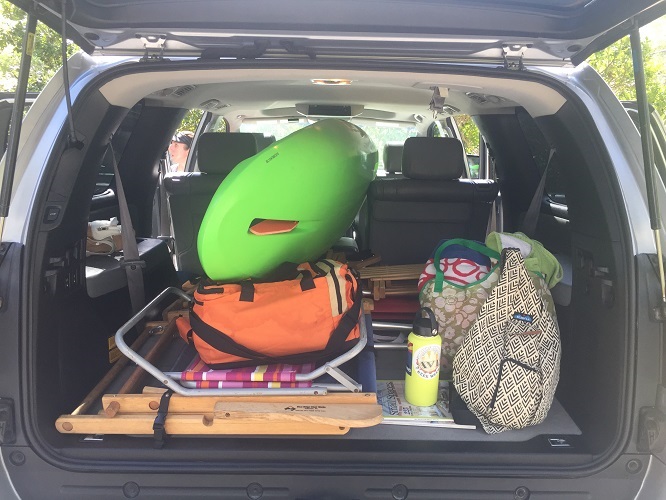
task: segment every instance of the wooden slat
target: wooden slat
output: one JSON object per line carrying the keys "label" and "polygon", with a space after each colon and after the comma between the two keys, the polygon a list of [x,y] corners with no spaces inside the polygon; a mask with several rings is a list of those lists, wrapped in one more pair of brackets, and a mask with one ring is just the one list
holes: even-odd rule
{"label": "wooden slat", "polygon": [[179,309],[177,310],[173,310],[166,313],[166,315],[168,319],[168,321],[171,321],[178,317],[183,317],[187,319],[189,318],[189,311],[186,309]]}
{"label": "wooden slat", "polygon": [[[169,405],[169,413],[213,413],[216,403],[220,402],[239,403],[243,402],[297,404],[316,404],[324,402],[328,404],[350,404],[377,405],[375,393],[330,393],[322,396],[239,396],[235,397],[223,396],[184,396],[176,394],[171,397]],[[145,413],[151,412],[156,413],[159,406],[160,398],[164,390],[159,388],[156,393],[134,394],[112,394],[104,395],[102,399],[104,409],[114,402],[118,404],[118,414]]]}
{"label": "wooden slat", "polygon": [[325,402],[310,404],[274,403],[256,402],[217,402],[215,406],[214,417],[228,422],[232,421],[253,422],[262,426],[269,425],[273,422],[289,421],[307,423],[313,423],[353,427],[369,427],[382,423],[382,409],[381,405],[349,404],[326,404]]}
{"label": "wooden slat", "polygon": [[[248,422],[226,419],[215,419],[211,414],[168,415],[165,422],[165,432],[170,435],[341,435],[349,432],[349,427],[338,426],[304,422],[288,421],[267,422],[263,425],[258,425],[254,422]],[[118,415],[112,418],[96,415],[64,415],[56,420],[56,429],[60,432],[66,434],[110,434],[153,435],[154,414],[132,414],[130,415]]]}
{"label": "wooden slat", "polygon": [[418,295],[418,286],[415,284],[391,284],[391,287],[387,286],[384,290],[384,297],[388,296],[401,295]]}
{"label": "wooden slat", "polygon": [[410,264],[408,265],[382,266],[369,267],[359,270],[361,279],[418,279],[424,267],[424,264]]}
{"label": "wooden slat", "polygon": [[179,311],[187,308],[187,303],[182,298],[178,298],[163,310],[162,315],[164,321],[170,321],[172,318],[168,315],[173,311]]}
{"label": "wooden slat", "polygon": [[375,255],[361,261],[352,261],[348,262],[348,266],[356,270],[360,270],[366,267],[377,263],[381,261],[381,255]]}

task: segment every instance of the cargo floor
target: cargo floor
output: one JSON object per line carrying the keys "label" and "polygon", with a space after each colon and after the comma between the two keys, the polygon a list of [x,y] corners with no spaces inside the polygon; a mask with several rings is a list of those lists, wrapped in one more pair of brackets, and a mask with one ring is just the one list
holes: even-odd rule
{"label": "cargo floor", "polygon": [[[319,437],[319,439],[371,440],[387,441],[472,442],[512,442],[517,443],[529,441],[536,438],[542,439],[551,448],[571,448],[576,441],[576,436],[581,436],[581,431],[560,403],[555,399],[546,420],[542,424],[521,430],[509,431],[494,435],[488,435],[481,429],[466,429],[397,425],[377,425],[372,427],[352,429],[346,434],[342,436]],[[183,371],[195,355],[194,349],[179,338],[175,338],[161,355],[157,367],[164,371]],[[375,351],[376,359],[376,373],[378,379],[399,379],[402,375],[404,351],[398,350],[379,350]],[[116,394],[135,371],[136,365],[129,363],[103,393],[108,394]],[[139,387],[149,386],[162,387],[160,383],[151,376],[146,375]],[[152,336],[139,352],[143,355],[151,349],[157,341],[157,336]],[[95,414],[103,410],[101,398],[92,405],[87,413]],[[303,435],[304,440],[312,437]],[[289,436],[289,440],[299,436]]]}

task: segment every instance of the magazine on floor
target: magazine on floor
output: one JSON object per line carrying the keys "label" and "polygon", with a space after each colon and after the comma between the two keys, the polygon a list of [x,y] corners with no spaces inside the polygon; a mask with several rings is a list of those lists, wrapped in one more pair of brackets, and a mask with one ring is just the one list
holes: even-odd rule
{"label": "magazine on floor", "polygon": [[455,428],[464,429],[475,429],[475,426],[456,424],[449,410],[449,381],[439,381],[438,398],[436,405],[425,407],[421,407],[409,404],[404,398],[404,380],[377,380],[377,395],[378,403],[382,406],[384,419],[381,424]]}

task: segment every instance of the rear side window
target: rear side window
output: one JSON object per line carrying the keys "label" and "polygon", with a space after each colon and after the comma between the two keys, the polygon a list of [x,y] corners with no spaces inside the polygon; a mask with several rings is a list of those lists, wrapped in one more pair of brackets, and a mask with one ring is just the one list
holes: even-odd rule
{"label": "rear side window", "polygon": [[[119,162],[137,121],[145,104],[141,101],[130,110],[114,135],[112,139],[112,145],[115,156],[117,162]],[[110,155],[110,151],[107,151],[99,168],[94,191],[93,196],[105,193],[108,189],[114,178],[113,163]]]}
{"label": "rear side window", "polygon": [[[515,112],[520,125],[540,174],[542,175],[547,165],[551,147],[534,120],[524,109],[520,108]],[[566,204],[566,199],[565,184],[558,161],[557,154],[552,159],[547,173],[544,191],[553,203]]]}
{"label": "rear side window", "polygon": [[479,130],[471,116],[467,115],[456,115],[454,118],[461,137],[467,158],[471,179],[479,178],[480,152],[481,136]]}

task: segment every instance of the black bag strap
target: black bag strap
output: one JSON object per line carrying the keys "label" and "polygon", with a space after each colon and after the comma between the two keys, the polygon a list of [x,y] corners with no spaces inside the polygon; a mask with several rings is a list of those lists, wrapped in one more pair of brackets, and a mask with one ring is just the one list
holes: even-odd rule
{"label": "black bag strap", "polygon": [[245,280],[240,282],[241,291],[239,301],[246,302],[254,302],[254,297],[255,289],[253,283],[249,280]]}
{"label": "black bag strap", "polygon": [[535,234],[538,219],[543,198],[548,169],[552,159],[556,151],[555,148],[551,148],[546,166],[542,175],[540,181],[534,194],[527,212],[526,213],[521,226],[521,231],[528,237],[533,238]]}
{"label": "black bag strap", "polygon": [[337,326],[333,331],[325,348],[325,350],[337,351],[342,348],[348,336],[358,323],[359,321],[362,299],[362,291],[360,286],[358,286],[354,294],[353,299],[354,303],[345,313]]}
{"label": "black bag strap", "polygon": [[191,311],[189,315],[190,324],[195,334],[216,350],[230,354],[234,356],[255,360],[265,361],[267,363],[275,363],[277,358],[273,358],[257,351],[250,349],[236,342],[226,334],[205,323],[195,312]]}
{"label": "black bag strap", "polygon": [[300,287],[303,292],[316,288],[315,281],[314,283],[314,278],[310,272],[306,270],[301,270],[300,273],[302,277],[300,283]]}

